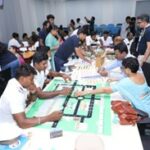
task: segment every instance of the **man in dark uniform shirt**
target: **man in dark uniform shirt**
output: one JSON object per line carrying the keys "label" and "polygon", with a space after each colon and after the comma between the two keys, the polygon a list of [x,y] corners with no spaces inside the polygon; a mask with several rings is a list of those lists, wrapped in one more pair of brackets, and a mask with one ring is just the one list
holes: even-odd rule
{"label": "man in dark uniform shirt", "polygon": [[54,61],[55,61],[56,71],[60,71],[65,63],[67,63],[69,57],[74,53],[80,58],[88,62],[89,61],[85,58],[81,47],[80,47],[82,42],[85,41],[86,36],[86,32],[84,30],[80,29],[78,32],[78,34],[70,37],[61,45],[59,47],[55,54]]}
{"label": "man in dark uniform shirt", "polygon": [[150,22],[149,24],[150,20],[150,19],[149,15],[146,14],[142,15],[137,18],[137,22],[140,28],[144,30],[141,33],[141,34],[138,46],[138,54],[140,59],[140,63],[142,67],[143,72],[145,76],[147,82],[150,87],[150,77],[149,79],[150,75]]}

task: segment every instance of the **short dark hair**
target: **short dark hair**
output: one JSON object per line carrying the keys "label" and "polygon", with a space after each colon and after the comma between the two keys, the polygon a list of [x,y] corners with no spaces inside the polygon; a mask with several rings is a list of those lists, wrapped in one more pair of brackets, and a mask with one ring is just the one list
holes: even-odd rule
{"label": "short dark hair", "polygon": [[77,18],[76,21],[78,24],[80,22],[80,18]]}
{"label": "short dark hair", "polygon": [[117,50],[121,53],[125,52],[128,53],[128,49],[125,43],[120,43],[114,46],[114,51]]}
{"label": "short dark hair", "polygon": [[139,19],[148,23],[150,22],[150,18],[148,14],[143,14],[137,17],[137,19]]}
{"label": "short dark hair", "polygon": [[126,16],[126,20],[127,20],[132,18],[130,16]]}
{"label": "short dark hair", "polygon": [[12,34],[13,39],[14,38],[18,38],[19,36],[19,34],[15,32],[13,33]]}
{"label": "short dark hair", "polygon": [[125,58],[122,63],[123,67],[125,68],[129,68],[130,69],[132,73],[136,73],[139,69],[139,63],[137,59],[138,58],[131,57],[127,57],[129,58]]}
{"label": "short dark hair", "polygon": [[87,31],[83,28],[80,28],[77,33],[78,35],[82,33],[83,34],[87,35]]}
{"label": "short dark hair", "polygon": [[22,38],[24,39],[28,34],[27,33],[23,33]]}
{"label": "short dark hair", "polygon": [[49,50],[50,52],[50,48],[47,46],[41,46],[37,48],[38,53],[39,52],[42,52],[47,54],[48,52]]}
{"label": "short dark hair", "polygon": [[55,19],[54,15],[50,14],[48,15],[47,16],[47,20],[51,18],[54,19]]}
{"label": "short dark hair", "polygon": [[53,30],[58,30],[59,28],[55,25],[50,25],[48,29],[48,32],[51,32]]}
{"label": "short dark hair", "polygon": [[33,59],[33,64],[43,62],[41,61],[48,60],[48,55],[47,54],[42,52],[43,51],[38,51],[34,54]]}
{"label": "short dark hair", "polygon": [[49,22],[47,20],[43,22],[43,26],[46,26]]}
{"label": "short dark hair", "polygon": [[90,35],[93,36],[97,35],[96,31],[92,31]]}
{"label": "short dark hair", "polygon": [[32,75],[36,75],[37,74],[34,68],[28,64],[25,64],[21,65],[18,69],[17,67],[16,74],[15,78],[18,79],[22,76],[25,77]]}
{"label": "short dark hair", "polygon": [[109,34],[109,31],[104,31],[103,34]]}

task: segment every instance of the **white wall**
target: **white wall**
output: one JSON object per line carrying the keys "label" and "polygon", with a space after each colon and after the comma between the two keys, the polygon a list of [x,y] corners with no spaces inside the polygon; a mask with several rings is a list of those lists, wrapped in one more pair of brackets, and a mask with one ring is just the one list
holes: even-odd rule
{"label": "white wall", "polygon": [[46,19],[46,15],[51,13],[55,15],[56,19],[55,21],[57,25],[64,24],[62,25],[66,26],[71,18],[75,19],[79,17],[83,19],[85,15],[86,16],[88,17],[95,16],[96,18],[96,22],[97,24],[108,23],[119,23],[124,21],[124,18],[128,15],[133,16],[135,15],[135,11],[136,1],[138,0],[5,0],[4,7],[4,9],[0,9],[0,19],[1,17],[0,26],[0,41],[4,41],[7,42],[9,38],[10,39],[12,32],[19,32],[21,36],[23,32],[31,33],[31,31],[36,30],[37,27],[42,25],[42,22]]}

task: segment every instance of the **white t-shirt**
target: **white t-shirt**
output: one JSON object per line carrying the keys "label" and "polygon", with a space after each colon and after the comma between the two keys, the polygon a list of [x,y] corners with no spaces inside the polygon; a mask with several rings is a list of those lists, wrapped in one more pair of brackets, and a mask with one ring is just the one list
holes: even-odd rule
{"label": "white t-shirt", "polygon": [[[89,46],[92,44],[100,45],[100,41],[96,40],[98,41],[94,41],[91,37],[92,36],[87,36],[86,39],[86,45]],[[98,38],[97,37],[97,39],[98,39]]]}
{"label": "white t-shirt", "polygon": [[21,48],[21,44],[14,38],[13,37],[10,41],[9,39],[8,48],[9,50],[11,46],[15,46],[19,48],[20,46]]}
{"label": "white t-shirt", "polygon": [[40,87],[42,89],[43,88],[46,77],[45,72],[44,71],[40,71],[39,73],[39,71],[35,69],[37,73],[34,77],[34,85],[35,83],[36,87]]}
{"label": "white t-shirt", "polygon": [[104,46],[111,46],[109,45],[113,44],[113,42],[112,37],[108,36],[106,40],[104,40],[104,37],[100,37],[101,41],[102,39],[103,45]]}
{"label": "white t-shirt", "polygon": [[10,80],[9,81],[5,90],[0,99],[0,141],[13,139],[13,138],[17,137],[22,133],[22,129],[18,126],[16,122],[13,118],[12,114],[15,114],[20,113],[25,111],[25,107],[26,105],[25,101],[27,100],[27,96],[28,92],[24,87],[23,89],[22,85],[14,78]]}

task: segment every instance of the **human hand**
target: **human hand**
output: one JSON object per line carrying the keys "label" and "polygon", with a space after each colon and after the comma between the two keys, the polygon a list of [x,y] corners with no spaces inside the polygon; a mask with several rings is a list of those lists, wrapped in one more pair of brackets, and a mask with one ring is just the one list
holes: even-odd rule
{"label": "human hand", "polygon": [[102,76],[108,76],[108,72],[104,69],[100,70],[97,72]]}
{"label": "human hand", "polygon": [[76,91],[74,95],[77,97],[82,96],[83,96],[87,93],[84,91]]}
{"label": "human hand", "polygon": [[69,95],[70,94],[72,89],[70,88],[63,88],[60,92],[61,95]]}
{"label": "human hand", "polygon": [[57,121],[61,119],[63,115],[61,111],[55,111],[53,112],[49,115],[47,117],[48,121]]}
{"label": "human hand", "polygon": [[62,73],[62,78],[66,81],[71,81],[71,77],[69,75],[63,74]]}

